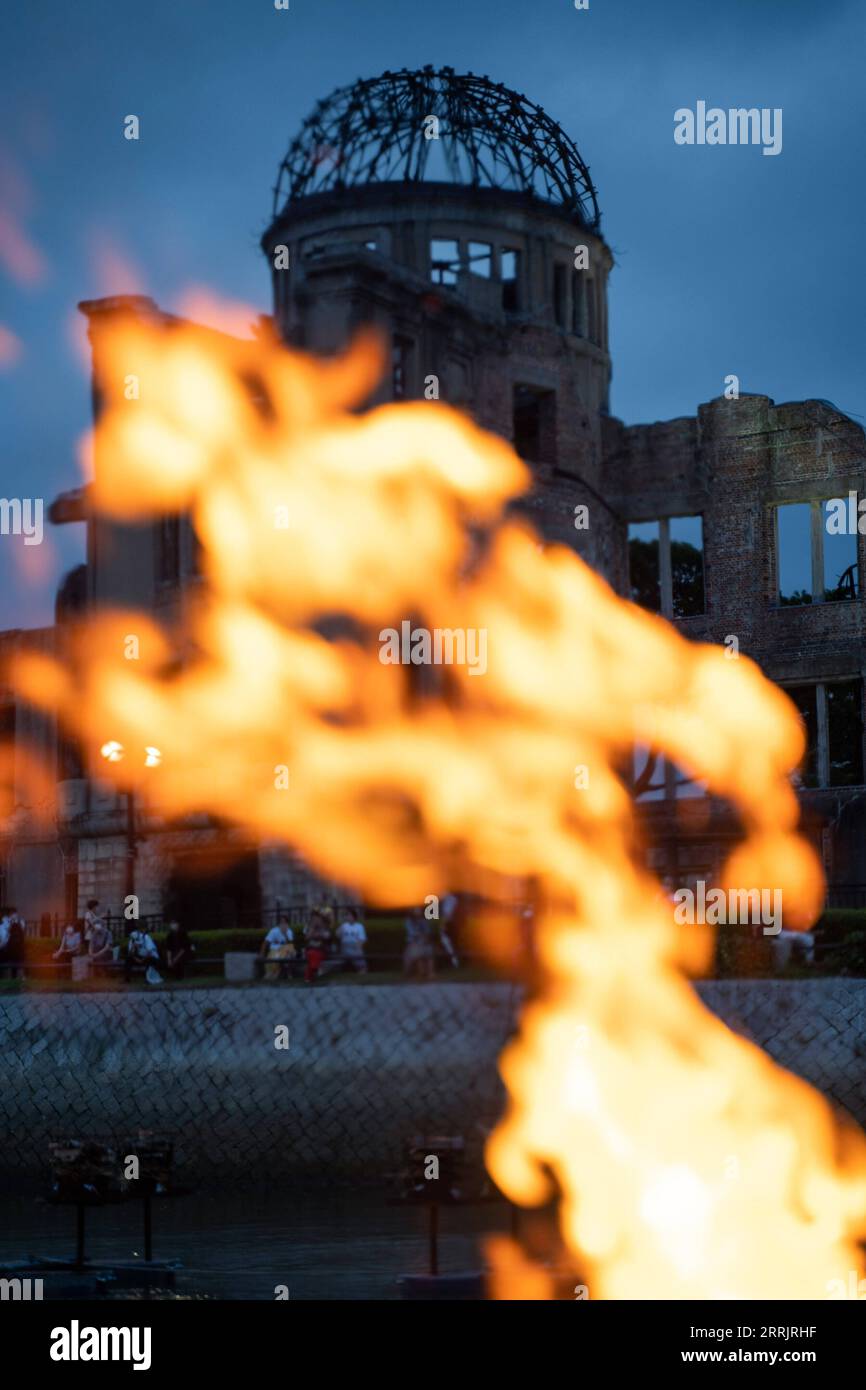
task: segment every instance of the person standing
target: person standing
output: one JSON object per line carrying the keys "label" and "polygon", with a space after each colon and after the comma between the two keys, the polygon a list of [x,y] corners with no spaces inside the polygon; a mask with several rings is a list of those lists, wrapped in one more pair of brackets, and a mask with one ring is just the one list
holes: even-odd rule
{"label": "person standing", "polygon": [[23,963],[25,950],[25,925],[15,907],[10,907],[0,922],[0,970],[5,975],[7,967],[12,978],[17,978],[20,967]]}
{"label": "person standing", "polygon": [[366,932],[357,912],[352,908],[348,908],[338,929],[337,934],[341,953],[348,967],[359,973],[367,973],[367,964],[364,953],[367,939]]}
{"label": "person standing", "polygon": [[454,943],[454,934],[459,903],[456,894],[448,893],[442,899],[440,904],[441,916],[439,926],[439,935],[441,944],[453,967],[459,969],[460,961]]}
{"label": "person standing", "polygon": [[186,966],[191,960],[194,953],[194,947],[186,927],[181,926],[177,921],[173,920],[169,923],[165,944],[166,958],[169,971],[175,979],[180,980],[184,978]]}
{"label": "person standing", "polygon": [[408,978],[418,977],[423,982],[432,981],[434,974],[434,954],[433,935],[430,922],[426,919],[422,908],[414,908],[405,920],[406,934],[406,946],[404,954],[404,972]]}
{"label": "person standing", "polygon": [[84,941],[88,948],[95,925],[102,923],[102,917],[99,911],[99,899],[93,898],[87,901],[86,911],[84,917]]}
{"label": "person standing", "polygon": [[310,922],[305,932],[305,981],[311,985],[318,977],[319,972],[331,941],[331,934],[326,919],[320,911],[314,910],[311,916]]}

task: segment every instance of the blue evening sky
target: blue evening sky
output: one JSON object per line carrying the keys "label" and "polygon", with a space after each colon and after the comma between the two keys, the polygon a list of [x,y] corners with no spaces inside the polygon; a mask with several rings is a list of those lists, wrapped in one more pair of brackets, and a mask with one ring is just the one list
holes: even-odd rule
{"label": "blue evening sky", "polygon": [[[75,446],[89,419],[89,384],[74,307],[79,299],[138,289],[176,310],[192,285],[269,310],[269,278],[256,242],[269,217],[276,168],[297,125],[319,97],[359,76],[428,63],[488,74],[537,100],[574,137],[599,189],[604,232],[618,259],[611,283],[612,411],[631,423],[674,417],[721,393],[726,374],[738,373],[743,388],[785,400],[819,396],[866,416],[859,334],[866,317],[860,253],[864,215],[863,140],[866,88],[862,78],[866,8],[860,0],[594,0],[580,13],[571,0],[291,0],[287,13],[262,0],[6,0],[0,20],[0,401],[2,432],[0,496],[51,498],[81,481]],[[57,578],[82,555],[83,527],[48,528],[44,545],[24,547],[22,538],[0,537],[0,629],[50,623]],[[682,148],[673,143],[673,111],[702,99],[712,106],[783,107],[783,152],[773,159],[750,147]],[[132,112],[142,119],[139,143],[122,138],[123,117]]]}

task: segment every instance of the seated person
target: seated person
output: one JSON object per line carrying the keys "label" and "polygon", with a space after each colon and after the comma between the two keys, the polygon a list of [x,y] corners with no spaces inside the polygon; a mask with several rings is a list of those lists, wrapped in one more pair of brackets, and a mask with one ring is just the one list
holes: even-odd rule
{"label": "seated person", "polygon": [[770,936],[774,964],[777,969],[784,969],[789,963],[815,965],[815,947],[816,937],[814,932],[802,931],[793,931],[781,928],[776,936]]}
{"label": "seated person", "polygon": [[293,933],[286,915],[281,913],[276,924],[265,936],[259,955],[267,962],[265,969],[266,978],[273,979],[278,978],[285,979],[289,971],[289,962],[296,956]]}
{"label": "seated person", "polygon": [[92,968],[103,966],[113,961],[113,944],[110,931],[100,919],[96,919],[91,925],[88,946],[88,954]]}
{"label": "seated person", "polygon": [[58,950],[53,953],[53,959],[62,963],[70,961],[73,956],[77,956],[81,953],[82,943],[82,933],[79,925],[67,924],[62,935]]}
{"label": "seated person", "polygon": [[144,929],[135,928],[128,937],[124,976],[127,982],[131,979],[133,968],[141,968],[156,967],[159,963],[159,956],[157,948],[151,936]]}

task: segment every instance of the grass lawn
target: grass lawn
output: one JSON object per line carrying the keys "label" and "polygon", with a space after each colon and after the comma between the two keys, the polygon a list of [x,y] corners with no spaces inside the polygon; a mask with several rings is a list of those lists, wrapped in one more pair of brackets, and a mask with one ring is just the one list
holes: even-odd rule
{"label": "grass lawn", "polygon": [[[30,977],[22,980],[0,979],[0,996],[36,993],[74,993],[137,992],[152,993],[223,988],[246,990],[277,989],[290,990],[327,989],[347,987],[363,988],[373,984],[397,986],[407,983],[401,971],[372,971],[364,975],[352,972],[334,972],[318,980],[314,986],[309,986],[301,979],[278,981],[227,982],[221,974],[205,975],[190,978],[181,982],[166,979],[158,986],[147,985],[142,977],[137,977],[128,984],[121,979],[104,979],[73,982],[68,979]],[[464,983],[493,982],[502,979],[492,970],[478,964],[455,969],[448,966],[438,971],[432,983]]]}

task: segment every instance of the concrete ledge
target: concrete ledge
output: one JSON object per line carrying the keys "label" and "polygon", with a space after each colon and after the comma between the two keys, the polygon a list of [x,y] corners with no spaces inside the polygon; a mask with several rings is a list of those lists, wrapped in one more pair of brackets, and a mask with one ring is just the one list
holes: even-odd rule
{"label": "concrete ledge", "polygon": [[226,981],[251,981],[255,979],[257,954],[253,952],[226,952],[224,956],[224,973]]}

